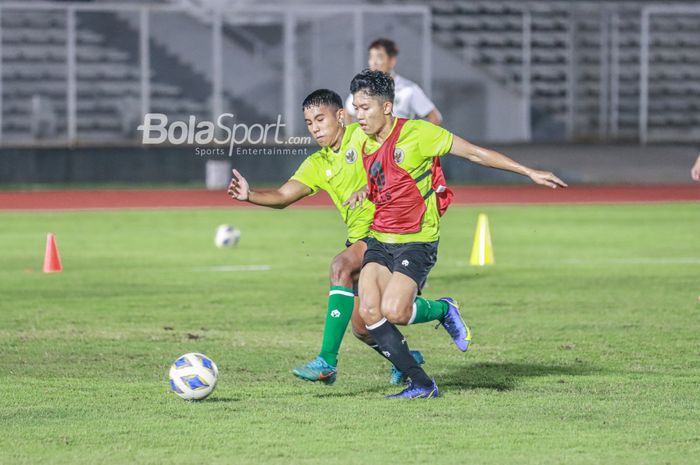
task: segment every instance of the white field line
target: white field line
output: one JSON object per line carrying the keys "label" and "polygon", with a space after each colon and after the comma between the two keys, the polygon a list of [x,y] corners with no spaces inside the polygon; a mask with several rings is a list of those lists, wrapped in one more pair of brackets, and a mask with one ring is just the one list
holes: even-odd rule
{"label": "white field line", "polygon": [[257,271],[268,271],[273,268],[269,265],[225,265],[221,266],[202,267],[194,268],[193,271],[200,272],[234,272]]}
{"label": "white field line", "polygon": [[[540,266],[545,267],[555,265],[575,266],[604,265],[677,265],[681,264],[692,265],[700,265],[700,257],[632,257],[630,258],[614,258],[584,259],[574,258],[558,260],[549,260],[545,262],[535,261],[505,264],[502,261],[498,266],[509,267],[521,267]],[[464,267],[470,266],[468,261],[456,261],[452,262],[455,266]]]}
{"label": "white field line", "polygon": [[700,257],[633,257],[629,258],[590,259],[565,259],[560,262],[564,264],[581,265],[597,264],[610,265],[655,265],[678,264],[700,264]]}

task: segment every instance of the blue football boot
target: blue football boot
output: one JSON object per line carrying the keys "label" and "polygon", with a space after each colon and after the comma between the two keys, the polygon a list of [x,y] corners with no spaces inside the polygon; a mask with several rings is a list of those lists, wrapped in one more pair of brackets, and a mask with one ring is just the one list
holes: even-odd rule
{"label": "blue football boot", "polygon": [[444,298],[437,299],[444,302],[448,305],[448,312],[441,322],[440,322],[448,333],[458,348],[463,352],[467,351],[472,339],[471,331],[462,318],[457,304],[451,297],[444,297]]}
{"label": "blue football boot", "polygon": [[[391,376],[390,383],[393,385],[403,385],[407,384],[408,380],[407,375],[403,373],[394,366],[392,364],[391,371]],[[422,352],[415,350],[410,351],[410,352],[416,362],[420,365],[424,364],[424,358]]]}
{"label": "blue football boot", "polygon": [[337,368],[328,364],[322,357],[316,357],[315,359],[303,366],[293,369],[292,373],[296,376],[304,380],[313,382],[320,381],[328,385],[333,384],[336,380]]}

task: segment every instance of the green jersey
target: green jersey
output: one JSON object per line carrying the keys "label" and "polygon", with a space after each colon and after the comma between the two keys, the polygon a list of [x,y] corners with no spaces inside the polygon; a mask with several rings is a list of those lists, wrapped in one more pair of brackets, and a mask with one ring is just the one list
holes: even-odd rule
{"label": "green jersey", "polygon": [[[407,120],[403,127],[396,143],[394,159],[399,167],[407,172],[414,180],[431,169],[434,157],[443,155],[449,152],[452,146],[453,134],[445,129],[423,120]],[[439,223],[440,217],[435,194],[430,196],[425,200],[426,210],[422,219],[420,231],[411,233],[389,233],[377,231],[372,231],[372,236],[381,242],[389,243],[430,242],[439,240]],[[362,154],[363,143],[365,155],[373,153],[381,147],[374,136],[368,136],[360,129],[354,133],[349,143],[349,147]],[[430,191],[432,179],[427,175],[416,184],[419,191],[423,196]],[[394,127],[399,119],[394,118]]]}
{"label": "green jersey", "polygon": [[347,126],[338,153],[329,147],[325,147],[307,157],[290,179],[295,180],[309,187],[312,191],[312,195],[323,189],[328,193],[341,215],[347,227],[348,241],[352,243],[369,235],[369,228],[374,215],[374,205],[368,201],[363,201],[363,206],[352,209],[342,205],[352,194],[367,184],[364,168],[358,151],[348,146],[353,134],[360,131],[357,122]]}

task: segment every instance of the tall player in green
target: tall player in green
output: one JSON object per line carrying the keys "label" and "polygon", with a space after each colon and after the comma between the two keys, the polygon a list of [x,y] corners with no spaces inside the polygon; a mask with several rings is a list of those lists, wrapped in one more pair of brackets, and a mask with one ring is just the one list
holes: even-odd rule
{"label": "tall player in green", "polygon": [[[365,172],[358,153],[348,148],[347,143],[359,126],[355,123],[345,127],[342,100],[336,92],[320,88],[307,96],[302,105],[307,129],[322,148],[305,159],[291,179],[276,190],[260,192],[251,189],[247,181],[237,170],[233,170],[234,177],[229,187],[229,195],[235,199],[273,208],[284,208],[305,197],[324,190],[329,194],[347,226],[347,235],[346,249],[333,258],[330,271],[330,287],[322,346],[318,357],[302,367],[294,368],[293,374],[308,381],[320,381],[331,385],[336,380],[338,352],[347,326],[352,318],[353,334],[379,352],[378,348],[368,335],[365,325],[356,310],[356,301],[353,285],[357,280],[367,246],[365,241],[369,234],[369,227],[374,214],[374,204],[366,201],[361,208],[352,209],[342,204],[350,195],[366,184]],[[401,372],[392,367],[392,384],[402,384],[406,378]],[[422,355],[415,350],[412,355],[421,364]]]}

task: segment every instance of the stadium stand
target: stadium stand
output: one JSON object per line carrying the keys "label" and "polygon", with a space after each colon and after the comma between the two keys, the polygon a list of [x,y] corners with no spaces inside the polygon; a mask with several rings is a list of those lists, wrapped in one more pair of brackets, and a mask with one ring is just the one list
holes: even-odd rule
{"label": "stadium stand", "polygon": [[[472,64],[489,69],[489,73],[507,85],[519,91],[523,77],[523,11],[531,14],[531,98],[533,118],[533,136],[537,139],[537,124],[551,132],[552,125],[564,125],[568,116],[573,115],[574,136],[589,138],[606,137],[633,138],[638,136],[639,120],[639,78],[640,14],[644,2],[604,2],[594,3],[570,2],[480,2],[453,0],[432,2],[434,38]],[[697,139],[698,133],[689,130],[697,127],[700,102],[698,95],[700,28],[700,15],[652,16],[651,29],[649,130],[658,139]],[[617,83],[613,83],[610,70],[614,59],[619,71]],[[619,48],[615,58],[612,53],[613,28]],[[569,95],[566,81],[571,74],[573,95]],[[611,109],[617,116],[614,121],[605,119]],[[619,89],[613,98],[610,91],[614,88]]]}
{"label": "stadium stand", "polygon": [[[15,140],[53,140],[66,134],[66,12],[51,11],[4,11],[2,17],[3,138],[5,143]],[[138,50],[138,29],[116,12],[81,12],[76,15],[77,132],[81,141],[127,140],[133,139],[138,122],[142,120],[140,104],[140,71]],[[150,42],[151,76],[151,111],[166,113],[170,120],[186,120],[190,114],[199,117],[210,117],[210,83],[200,70],[195,69],[180,57],[175,56],[152,37]],[[241,118],[255,119],[257,114],[247,103],[225,94],[231,104],[240,110]],[[111,33],[132,29],[132,34]],[[32,128],[43,127],[40,131]]]}
{"label": "stadium stand", "polygon": [[[439,0],[430,2],[434,45],[458,57],[507,89],[529,98],[533,140],[573,138],[582,139],[634,139],[639,137],[640,11],[647,2],[493,1]],[[32,11],[28,1],[26,10],[2,10],[2,131],[4,144],[17,140],[49,141],[66,137],[66,13],[60,10]],[[133,141],[140,118],[139,14],[132,12],[80,12],[76,14],[77,130],[80,141]],[[653,140],[696,140],[700,135],[700,14],[690,15],[653,15],[651,22],[648,129]],[[203,12],[204,0],[187,0],[188,9],[176,14],[150,14],[151,111],[166,113],[171,120],[211,116],[211,59],[185,45],[196,40],[207,41],[212,19]],[[270,119],[261,108],[280,108],[282,99],[279,75],[283,72],[279,20],[270,15],[226,15],[223,28],[224,54],[224,108],[234,108],[240,121],[260,121]],[[530,18],[530,53],[529,80],[524,73],[523,13]]]}

